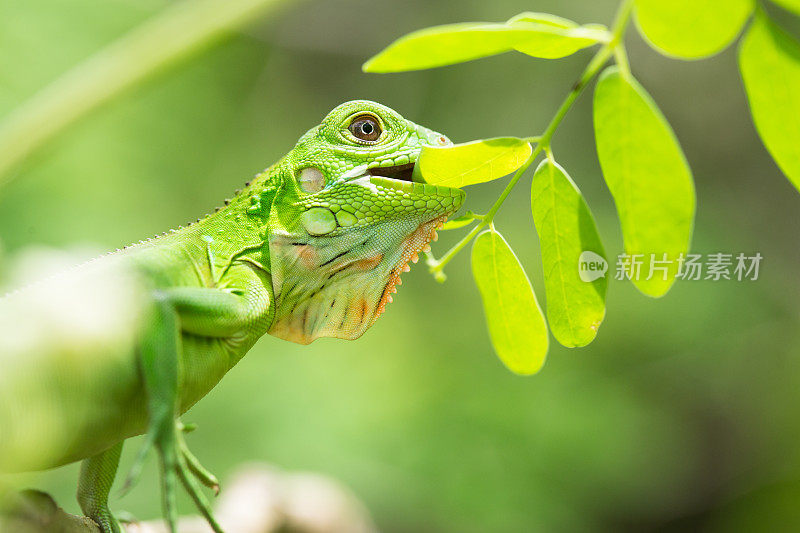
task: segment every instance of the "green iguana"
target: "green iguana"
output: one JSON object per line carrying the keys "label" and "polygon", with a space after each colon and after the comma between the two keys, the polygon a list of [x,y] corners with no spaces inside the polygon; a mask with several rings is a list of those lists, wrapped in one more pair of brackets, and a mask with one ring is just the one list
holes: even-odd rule
{"label": "green iguana", "polygon": [[[421,183],[413,170],[422,147],[451,145],[446,136],[417,125],[384,106],[370,101],[352,101],[336,107],[320,124],[306,133],[283,159],[260,174],[222,208],[198,222],[104,256],[0,300],[0,468],[1,472],[46,469],[83,459],[78,490],[79,507],[107,533],[121,531],[107,504],[124,440],[146,432],[145,444],[135,461],[125,487],[136,481],[148,450],[155,448],[160,458],[164,515],[172,531],[176,528],[176,486],[180,481],[215,531],[221,531],[198,484],[218,489],[218,482],[187,449],[179,416],[208,393],[265,332],[304,345],[319,337],[358,338],[376,321],[392,298],[401,275],[436,236],[436,229],[463,204],[465,195],[461,190]],[[47,299],[65,286],[71,290],[85,286],[95,288],[78,293],[84,307],[108,298],[121,298],[126,321],[117,333],[99,332],[88,344],[50,343],[48,349],[27,349],[20,339],[43,343],[53,332],[53,322],[26,319],[26,298],[37,290]],[[46,452],[37,453],[44,439],[51,443]],[[112,280],[111,285],[96,284],[105,277]]]}

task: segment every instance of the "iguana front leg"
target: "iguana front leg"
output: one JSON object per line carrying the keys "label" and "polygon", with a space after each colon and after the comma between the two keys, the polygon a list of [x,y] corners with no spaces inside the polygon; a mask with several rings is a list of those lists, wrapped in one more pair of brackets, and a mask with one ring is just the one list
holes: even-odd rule
{"label": "iguana front leg", "polygon": [[[168,526],[174,533],[177,522],[176,485],[181,482],[214,531],[222,531],[214,518],[207,500],[201,491],[197,480],[209,487],[218,489],[216,478],[205,469],[189,451],[183,439],[184,427],[178,419],[178,411],[182,353],[181,332],[207,337],[226,338],[243,332],[259,318],[267,319],[269,307],[269,295],[263,287],[263,283],[249,267],[244,267],[244,280],[239,276],[237,285],[247,287],[243,289],[230,289],[179,287],[154,292],[139,345],[140,365],[146,393],[149,420],[146,440],[132,467],[123,491],[131,487],[138,478],[148,451],[155,446],[160,459],[163,507]],[[83,511],[97,522],[105,533],[117,533],[119,526],[107,507],[107,497],[118,462],[120,445],[84,462],[79,498]]]}
{"label": "iguana front leg", "polygon": [[156,446],[160,459],[164,513],[171,531],[175,531],[177,520],[176,491],[177,479],[181,482],[214,531],[223,531],[214,519],[210,506],[195,481],[195,476],[205,483],[215,483],[214,479],[200,474],[206,472],[186,449],[182,439],[182,428],[178,419],[178,392],[181,356],[181,332],[210,337],[229,337],[242,330],[260,313],[264,311],[263,298],[245,297],[245,290],[180,287],[154,293],[154,310],[141,346],[141,364],[148,397],[149,425],[147,441],[134,466],[134,474],[139,469],[150,446]]}

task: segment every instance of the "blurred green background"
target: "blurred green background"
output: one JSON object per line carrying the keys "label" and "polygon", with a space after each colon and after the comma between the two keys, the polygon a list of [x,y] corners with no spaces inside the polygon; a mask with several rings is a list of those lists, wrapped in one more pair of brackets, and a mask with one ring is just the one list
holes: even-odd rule
{"label": "blurred green background", "polygon": [[[658,56],[631,30],[628,44],[633,72],[654,97],[677,132],[695,174],[698,197],[694,252],[760,252],[764,258],[758,282],[679,282],[663,300],[648,300],[627,283],[610,281],[607,318],[594,344],[576,351],[553,344],[542,373],[526,379],[510,374],[493,354],[465,252],[448,267],[448,283],[439,286],[419,265],[407,276],[394,305],[362,339],[354,342],[323,339],[305,347],[265,337],[210,395],[183,418],[201,427],[188,441],[204,464],[223,478],[243,461],[264,460],[289,470],[315,470],[341,479],[363,500],[384,532],[463,532],[681,530],[800,530],[800,329],[799,278],[800,197],[776,168],[754,133],[736,66],[735,47],[707,61],[681,62]],[[393,75],[362,75],[360,63],[398,36],[429,25],[470,20],[501,21],[523,10],[548,11],[583,23],[611,21],[617,0],[437,1],[309,0],[291,4],[267,20],[253,20],[245,29],[127,93],[60,135],[16,170],[18,177],[0,192],[0,232],[5,264],[28,246],[114,248],[175,227],[211,210],[256,172],[272,163],[336,104],[359,97],[377,100],[457,141],[501,135],[538,135],[591,56],[589,50],[560,61],[535,60],[516,53],[430,71]],[[0,117],[66,70],[170,4],[161,0],[5,0],[0,6]],[[593,145],[590,91],[580,99],[554,138],[555,153],[583,191],[598,220],[609,257],[622,250],[613,204],[600,173]],[[495,222],[518,253],[543,301],[542,276],[529,206],[528,179],[516,189]],[[74,513],[77,464],[22,479],[22,484],[47,490]],[[154,458],[144,478],[131,494],[111,504],[143,518],[160,516]],[[480,212],[490,206],[503,182],[469,188],[467,207]],[[140,441],[127,444],[121,471],[126,471]],[[440,253],[459,236],[443,234],[434,251]],[[194,512],[185,498],[181,510]]]}

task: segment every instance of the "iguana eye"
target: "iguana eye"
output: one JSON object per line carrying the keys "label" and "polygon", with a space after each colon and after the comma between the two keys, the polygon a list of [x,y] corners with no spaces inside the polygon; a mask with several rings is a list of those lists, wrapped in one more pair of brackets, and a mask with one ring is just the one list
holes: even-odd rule
{"label": "iguana eye", "polygon": [[366,114],[364,115],[359,115],[353,119],[348,129],[357,138],[362,140],[372,142],[378,140],[382,132],[379,122],[374,116]]}

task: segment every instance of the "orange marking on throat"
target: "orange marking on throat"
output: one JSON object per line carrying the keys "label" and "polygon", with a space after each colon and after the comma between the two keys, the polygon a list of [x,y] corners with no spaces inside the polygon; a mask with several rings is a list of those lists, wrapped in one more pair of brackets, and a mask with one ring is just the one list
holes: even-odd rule
{"label": "orange marking on throat", "polygon": [[310,269],[314,267],[317,254],[316,250],[312,246],[308,245],[298,246],[296,251],[297,253],[298,259],[304,268]]}
{"label": "orange marking on throat", "polygon": [[358,300],[353,300],[348,307],[348,314],[354,322],[359,324],[363,322],[369,311],[369,305],[366,299],[362,299]]}
{"label": "orange marking on throat", "polygon": [[377,255],[359,260],[353,263],[353,268],[358,270],[367,271],[371,270],[378,266],[383,259],[383,254],[377,254]]}

